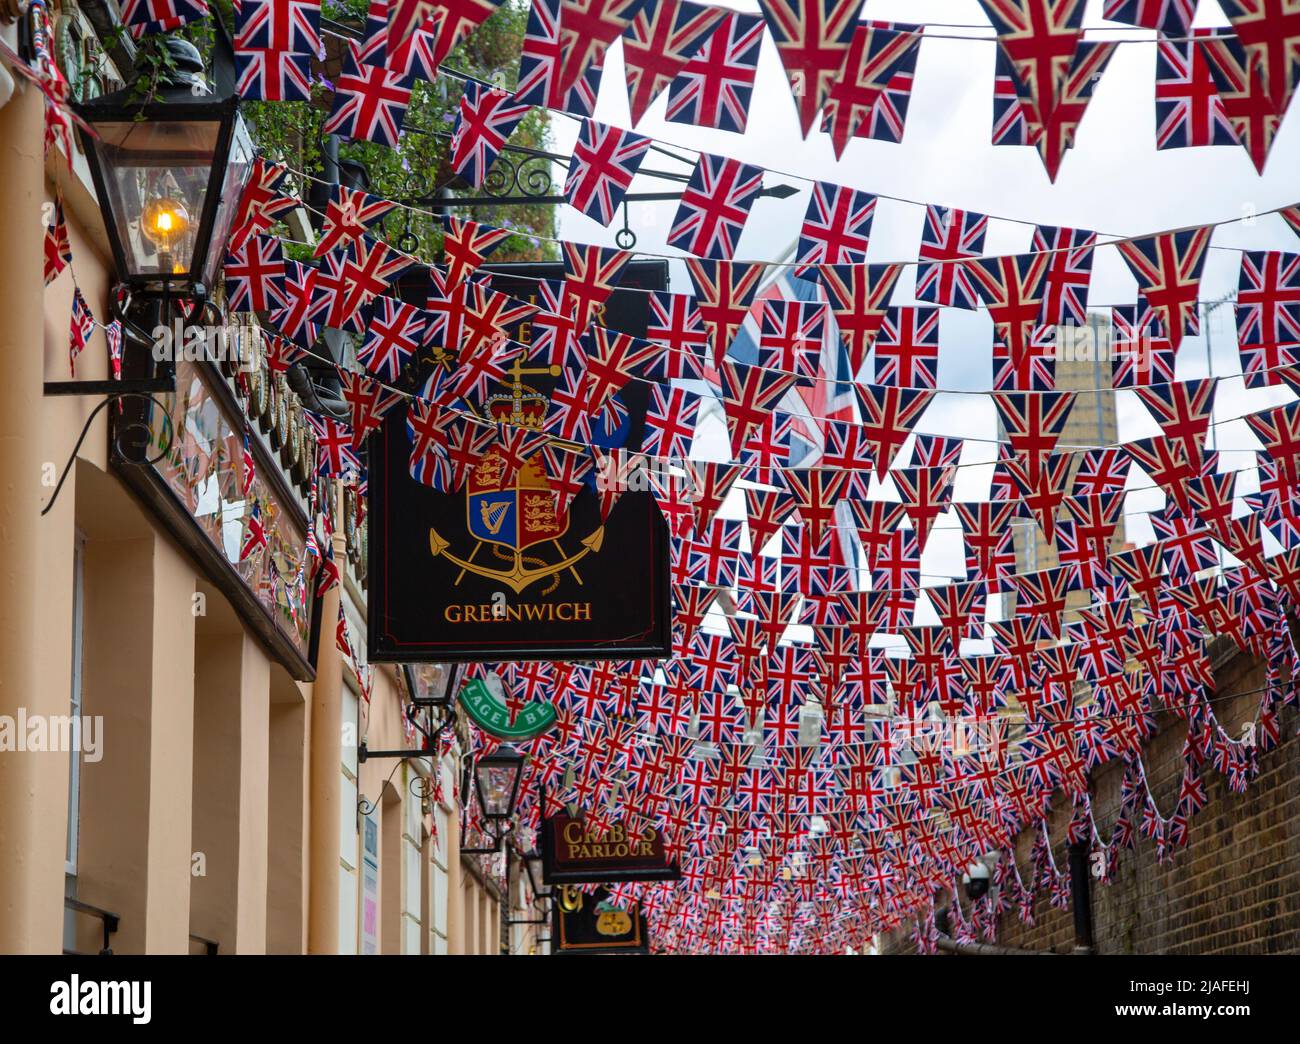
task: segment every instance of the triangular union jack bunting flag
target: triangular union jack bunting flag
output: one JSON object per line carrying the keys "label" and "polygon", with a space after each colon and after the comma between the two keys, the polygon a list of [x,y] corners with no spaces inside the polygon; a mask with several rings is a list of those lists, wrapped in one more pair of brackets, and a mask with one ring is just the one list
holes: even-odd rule
{"label": "triangular union jack bunting flag", "polygon": [[1076,132],[1091,100],[1094,90],[1117,46],[1116,41],[1104,42],[1080,42],[1077,47],[1067,76],[1060,90],[1055,106],[1041,125],[1041,131],[1034,140],[1051,182],[1055,181],[1066,151],[1073,146]]}
{"label": "triangular union jack bunting flag", "polygon": [[446,228],[444,239],[445,291],[451,291],[472,274],[489,254],[512,234],[511,230],[482,225],[472,221],[448,217],[445,222]]}
{"label": "triangular union jack bunting flag", "polygon": [[666,114],[667,121],[741,133],[745,130],[764,31],[764,23],[761,16],[730,11],[710,32],[670,86]]}
{"label": "triangular union jack bunting flag", "polygon": [[864,440],[869,449],[877,477],[883,478],[920,416],[928,406],[935,393],[926,389],[918,389],[855,384],[854,389],[857,394],[863,421]]}
{"label": "triangular union jack bunting flag", "polygon": [[690,467],[692,485],[691,496],[694,503],[694,528],[697,533],[708,530],[732,487],[744,469],[734,465],[710,462],[691,462]]}
{"label": "triangular union jack bunting flag", "polygon": [[853,37],[862,0],[759,0],[760,7],[786,73],[794,99],[802,133],[806,138],[811,131],[833,85],[839,77]]}
{"label": "triangular union jack bunting flag", "polygon": [[1204,32],[1205,39],[1198,41],[1202,47],[1224,111],[1237,139],[1246,151],[1257,171],[1262,173],[1283,115],[1270,95],[1262,67],[1251,60],[1236,33],[1231,30],[1210,30]]}
{"label": "triangular union jack bunting flag", "polygon": [[976,289],[963,265],[957,259],[982,255],[988,223],[988,216],[957,209],[928,205],[919,252],[916,279],[916,298],[921,301],[944,306],[976,309],[979,299]]}
{"label": "triangular union jack bunting flag", "polygon": [[750,209],[762,187],[764,169],[732,159],[701,153],[683,194],[667,240],[668,244],[699,257],[720,260],[732,259]]}
{"label": "triangular union jack bunting flag", "polygon": [[333,250],[345,247],[395,208],[397,204],[358,190],[335,186],[333,195],[327,205],[319,239],[313,255],[318,258]]}
{"label": "triangular union jack bunting flag", "polygon": [[733,457],[739,458],[746,443],[767,420],[772,411],[783,396],[798,380],[797,376],[723,360],[719,368],[722,375],[727,425],[730,434]]}
{"label": "triangular union jack bunting flag", "polygon": [[1013,254],[967,261],[966,271],[984,302],[994,322],[998,340],[1006,347],[1013,366],[1029,356],[1043,310],[1050,254]]}
{"label": "triangular union jack bunting flag", "polygon": [[744,322],[765,268],[762,263],[745,263],[685,258],[686,265],[695,290],[697,311],[713,347],[713,359],[715,367],[720,365],[732,341]]}
{"label": "triangular union jack bunting flag", "polygon": [[802,276],[815,264],[861,263],[865,261],[872,221],[876,209],[877,197],[869,193],[824,182],[818,182],[814,185],[800,233],[795,260],[798,265],[794,274]]}
{"label": "triangular union jack bunting flag", "polygon": [[695,54],[708,33],[715,28],[727,12],[718,7],[692,3],[687,0],[650,0],[640,8],[623,37],[623,54],[632,125],[638,123],[657,96],[664,91]]}
{"label": "triangular union jack bunting flag", "polygon": [[1054,450],[1074,404],[1076,393],[1061,391],[1034,392],[992,392],[993,402],[1009,443],[1013,451],[1024,456],[1029,464],[1031,479],[1035,480],[1038,463]]}
{"label": "triangular union jack bunting flag", "polygon": [[1009,60],[1016,77],[1017,86],[1031,125],[1044,126],[1057,106],[1082,36],[1082,24],[1085,0],[980,0],[981,6],[996,30],[999,48]]}
{"label": "triangular union jack bunting flag", "polygon": [[1264,451],[1276,463],[1278,480],[1292,487],[1300,485],[1300,414],[1297,403],[1293,402],[1248,416],[1246,422],[1264,445]]}
{"label": "triangular union jack bunting flag", "polygon": [[1175,37],[1189,35],[1198,0],[1106,0],[1102,15],[1104,19],[1138,27],[1157,30],[1167,36]]}
{"label": "triangular union jack bunting flag", "polygon": [[250,236],[266,232],[273,224],[277,214],[298,205],[297,201],[282,195],[277,191],[288,175],[287,167],[282,164],[269,164],[260,155],[255,160],[242,194],[231,226],[233,230],[227,245],[229,252],[240,249]]}
{"label": "triangular union jack bunting flag", "polygon": [[359,454],[364,447],[367,436],[381,426],[384,416],[394,407],[405,399],[405,395],[397,391],[390,391],[381,383],[350,371],[339,369],[338,374],[344,400],[348,403],[351,411],[351,436],[353,449]]}
{"label": "triangular union jack bunting flag", "polygon": [[1247,64],[1260,70],[1267,94],[1278,114],[1284,114],[1300,80],[1300,5],[1293,0],[1223,0],[1221,5],[1247,55]]}
{"label": "triangular union jack bunting flag", "polygon": [[1161,488],[1172,501],[1174,506],[1186,517],[1192,517],[1193,511],[1187,483],[1200,475],[1200,462],[1198,457],[1195,465],[1189,460],[1183,447],[1164,438],[1157,437],[1126,442],[1122,447],[1155,484]]}
{"label": "triangular union jack bunting flag", "polygon": [[935,519],[947,509],[951,494],[951,488],[956,472],[952,466],[942,467],[918,467],[895,470],[890,473],[901,495],[904,508],[913,527],[913,531],[920,546],[924,547]]}
{"label": "triangular union jack bunting flag", "polygon": [[433,67],[440,65],[460,41],[500,7],[501,0],[388,0],[388,25],[385,43],[387,55],[395,55],[421,26],[431,26],[436,42],[431,59]]}
{"label": "triangular union jack bunting flag", "polygon": [[1172,347],[1176,350],[1184,334],[1196,334],[1200,328],[1197,301],[1201,274],[1213,227],[1207,227],[1166,233],[1119,243],[1119,250],[1138,282],[1142,298],[1156,313]]}
{"label": "triangular union jack bunting flag", "polygon": [[818,266],[818,277],[827,291],[839,333],[848,353],[851,375],[856,376],[865,364],[888,310],[888,302],[903,266],[899,264],[837,264]]}
{"label": "triangular union jack bunting flag", "polygon": [[1027,460],[1014,456],[1003,459],[999,464],[1011,477],[1019,493],[1023,504],[1036,518],[1045,539],[1051,543],[1055,538],[1055,518],[1068,489],[1068,475],[1073,457],[1068,453],[1053,453],[1040,460],[1032,470]]}
{"label": "triangular union jack bunting flag", "polygon": [[62,195],[60,191],[56,197],[51,214],[51,222],[46,225],[44,239],[44,283],[47,287],[65,268],[72,260],[70,242],[64,212]]}
{"label": "triangular union jack bunting flag", "polygon": [[589,344],[585,376],[587,384],[586,401],[587,413],[595,415],[611,397],[633,380],[635,371],[639,366],[659,353],[659,346],[628,334],[610,330],[600,326],[593,326],[583,339]]}
{"label": "triangular union jack bunting flag", "polygon": [[820,543],[825,535],[834,525],[835,506],[844,494],[850,476],[849,472],[817,468],[793,468],[782,471],[781,475],[795,499],[802,524],[807,527],[814,541]]}
{"label": "triangular union jack bunting flag", "polygon": [[590,324],[612,292],[616,283],[632,256],[629,252],[611,248],[565,242],[563,246],[565,273],[560,309],[561,314],[572,317],[574,336],[581,336]]}
{"label": "triangular union jack bunting flag", "polygon": [[625,196],[652,142],[650,138],[588,119],[584,121],[570,161],[564,188],[564,193],[570,206],[602,225],[608,225]]}
{"label": "triangular union jack bunting flag", "polygon": [[411,78],[382,67],[364,64],[359,59],[359,44],[349,41],[349,49],[343,71],[336,80],[333,106],[320,131],[324,134],[336,133],[352,139],[378,142],[396,150],[411,92]]}
{"label": "triangular union jack bunting flag", "polygon": [[830,135],[835,156],[841,158],[849,140],[862,135],[861,131],[870,124],[873,113],[887,89],[899,74],[911,75],[922,36],[919,26],[875,21],[857,22],[841,71],[830,86],[824,109],[823,129]]}
{"label": "triangular union jack bunting flag", "polygon": [[1198,462],[1202,459],[1205,440],[1213,409],[1212,400],[1216,384],[1216,378],[1202,378],[1196,380],[1177,382],[1134,389],[1139,398],[1150,409],[1168,441],[1180,447],[1189,461]]}
{"label": "triangular union jack bunting flag", "polygon": [[623,34],[645,0],[560,0],[559,37],[561,60],[559,88],[568,92],[584,75],[588,69],[601,63],[605,49]]}
{"label": "triangular union jack bunting flag", "polygon": [[456,121],[451,138],[449,162],[456,173],[475,188],[481,187],[502,148],[521,120],[532,109],[531,105],[517,103],[509,92],[501,88],[491,87],[471,81],[467,83],[458,107]]}

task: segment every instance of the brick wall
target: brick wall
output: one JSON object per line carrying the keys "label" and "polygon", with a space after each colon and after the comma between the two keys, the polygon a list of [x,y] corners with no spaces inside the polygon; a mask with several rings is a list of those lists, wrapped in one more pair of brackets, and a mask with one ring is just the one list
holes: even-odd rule
{"label": "brick wall", "polygon": [[[1135,849],[1122,852],[1111,885],[1092,884],[1093,927],[1098,954],[1300,953],[1300,742],[1296,712],[1288,708],[1281,713],[1282,740],[1276,748],[1259,756],[1259,772],[1244,795],[1233,794],[1210,763],[1201,770],[1209,802],[1190,820],[1190,842],[1163,865],[1156,865],[1153,842],[1137,835]],[[1252,657],[1236,654],[1216,669],[1215,714],[1228,735],[1239,737],[1256,715],[1265,668]],[[1014,907],[1001,918],[996,942],[1007,947],[1069,952],[1075,944],[1072,911],[1051,909],[1046,892],[1039,892],[1033,927],[1021,923]],[[1170,717],[1144,748],[1143,761],[1151,791],[1162,815],[1168,816],[1175,806],[1180,784],[1185,723]],[[1123,764],[1115,761],[1093,773],[1093,808],[1100,835],[1108,842],[1118,811]],[[1059,795],[1049,821],[1053,853],[1059,869],[1069,872],[1065,840],[1071,804]],[[1024,831],[1017,840],[1016,859],[1023,880],[1029,884],[1033,831]],[[904,931],[882,940],[884,952],[907,952],[913,949]]]}

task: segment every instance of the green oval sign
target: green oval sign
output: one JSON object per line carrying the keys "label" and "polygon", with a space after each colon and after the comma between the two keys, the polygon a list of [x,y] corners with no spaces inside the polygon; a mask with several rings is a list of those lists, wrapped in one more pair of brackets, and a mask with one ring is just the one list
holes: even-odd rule
{"label": "green oval sign", "polygon": [[471,719],[484,731],[499,739],[511,741],[520,741],[532,739],[548,731],[555,723],[557,715],[553,706],[538,700],[531,701],[522,708],[511,724],[509,711],[505,704],[493,694],[483,679],[472,679],[463,686],[458,695],[459,702]]}

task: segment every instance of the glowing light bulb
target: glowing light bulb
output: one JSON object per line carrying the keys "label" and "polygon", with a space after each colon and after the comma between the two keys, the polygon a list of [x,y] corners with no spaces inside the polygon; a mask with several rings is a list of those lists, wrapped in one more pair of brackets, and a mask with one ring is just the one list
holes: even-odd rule
{"label": "glowing light bulb", "polygon": [[150,202],[144,209],[141,220],[141,230],[145,237],[163,253],[170,253],[175,245],[190,229],[190,217],[184,205],[178,200],[167,197],[161,197]]}

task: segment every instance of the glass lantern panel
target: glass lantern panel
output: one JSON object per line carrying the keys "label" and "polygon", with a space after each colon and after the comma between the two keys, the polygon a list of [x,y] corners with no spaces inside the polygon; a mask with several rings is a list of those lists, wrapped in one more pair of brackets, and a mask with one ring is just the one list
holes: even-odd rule
{"label": "glass lantern panel", "polygon": [[478,771],[485,814],[491,817],[505,817],[510,811],[509,807],[518,768],[511,766],[487,765],[479,767]]}
{"label": "glass lantern panel", "polygon": [[122,246],[128,276],[175,276],[182,279],[189,275],[221,127],[220,120],[186,121],[129,121],[97,123],[100,138],[95,145],[109,196],[114,233]]}
{"label": "glass lantern panel", "polygon": [[227,243],[237,211],[255,159],[255,147],[242,117],[236,117],[232,130],[232,136],[220,198],[217,202],[217,209],[206,261],[201,270],[202,283],[210,289],[214,285],[216,273],[225,259]]}

